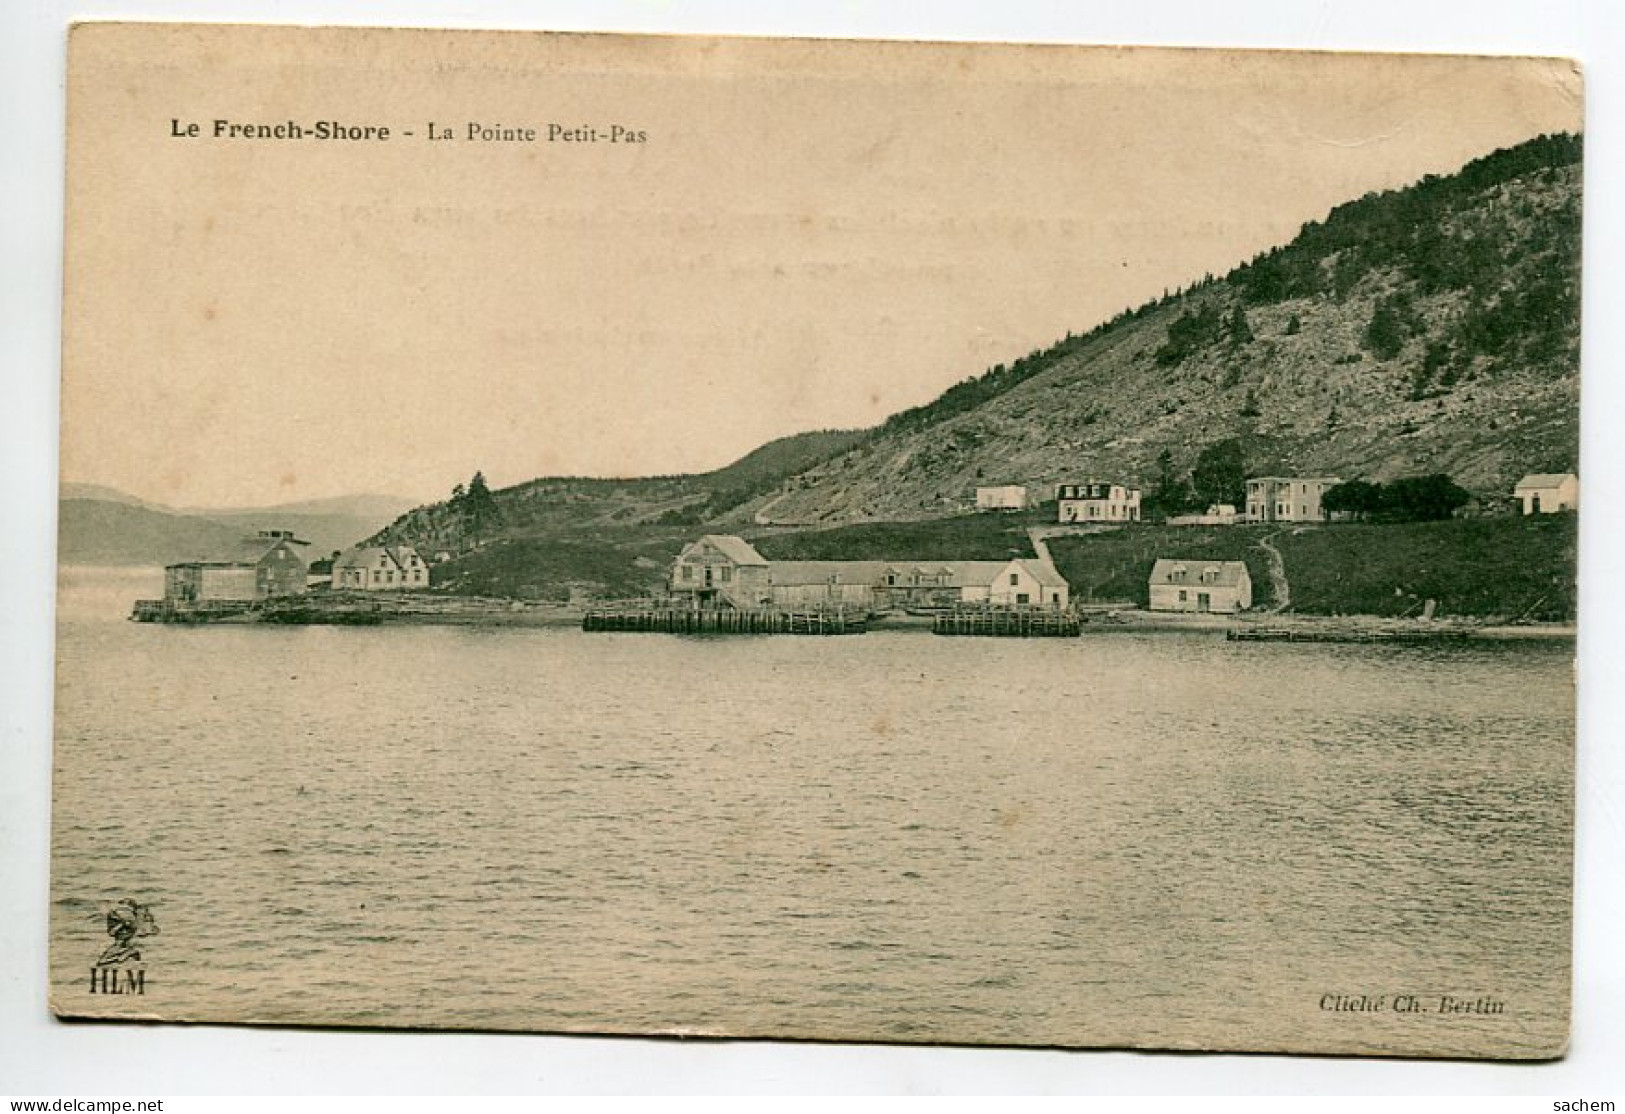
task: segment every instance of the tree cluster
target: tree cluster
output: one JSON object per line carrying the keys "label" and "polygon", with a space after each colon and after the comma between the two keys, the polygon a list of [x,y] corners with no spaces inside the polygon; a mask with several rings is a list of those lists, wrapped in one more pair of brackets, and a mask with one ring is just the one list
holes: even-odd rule
{"label": "tree cluster", "polygon": [[1154,487],[1145,500],[1143,510],[1148,517],[1165,517],[1202,509],[1217,504],[1245,505],[1248,459],[1244,445],[1239,439],[1231,438],[1210,444],[1202,449],[1188,475],[1177,474],[1170,450],[1162,450],[1157,459],[1157,477]]}
{"label": "tree cluster", "polygon": [[1322,498],[1322,506],[1328,512],[1347,515],[1357,520],[1402,521],[1429,521],[1449,518],[1469,501],[1470,494],[1452,481],[1448,475],[1437,473],[1403,478],[1386,485],[1362,480],[1349,481],[1329,488]]}
{"label": "tree cluster", "polygon": [[481,471],[477,471],[466,486],[460,483],[455,485],[447,505],[453,515],[463,520],[470,532],[478,536],[502,521],[502,512]]}

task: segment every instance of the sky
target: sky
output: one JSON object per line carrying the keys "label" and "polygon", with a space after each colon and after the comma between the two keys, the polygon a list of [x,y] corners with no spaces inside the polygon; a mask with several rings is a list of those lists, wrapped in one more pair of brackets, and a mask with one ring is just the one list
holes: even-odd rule
{"label": "sky", "polygon": [[[71,59],[61,475],[176,506],[258,505],[365,492],[432,500],[478,469],[497,487],[544,475],[631,475],[709,470],[794,431],[869,426],[962,380],[1292,237],[1302,223],[1368,191],[1399,186],[1542,132],[1580,128],[1579,79],[1568,62],[1477,58],[471,34],[447,39],[410,33],[91,29],[76,36]],[[386,143],[216,139],[214,121],[389,126]],[[468,125],[536,131],[536,141],[468,140]],[[457,138],[429,140],[430,121]],[[609,141],[613,126],[644,140]]]}

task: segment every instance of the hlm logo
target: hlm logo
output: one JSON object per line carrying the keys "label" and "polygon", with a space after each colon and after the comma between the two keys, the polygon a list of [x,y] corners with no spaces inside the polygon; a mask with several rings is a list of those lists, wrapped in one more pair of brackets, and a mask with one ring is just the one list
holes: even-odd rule
{"label": "hlm logo", "polygon": [[145,969],[138,943],[140,939],[158,935],[159,930],[148,906],[127,898],[108,907],[105,913],[106,930],[113,942],[106,948],[90,971],[90,990],[91,994],[145,995]]}
{"label": "hlm logo", "polygon": [[144,995],[145,967],[120,968],[92,967],[90,973],[90,992],[94,994],[129,994]]}

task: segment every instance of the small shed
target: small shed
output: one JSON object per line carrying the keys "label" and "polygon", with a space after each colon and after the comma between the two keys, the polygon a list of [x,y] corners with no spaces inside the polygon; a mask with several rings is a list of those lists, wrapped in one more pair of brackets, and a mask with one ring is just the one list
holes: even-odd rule
{"label": "small shed", "polygon": [[1021,485],[995,485],[976,487],[976,505],[978,510],[992,510],[1015,511],[1024,509],[1027,505],[1027,489]]}
{"label": "small shed", "polygon": [[1515,487],[1514,496],[1520,501],[1523,515],[1547,514],[1578,510],[1578,479],[1574,473],[1557,474],[1530,474],[1522,478]]}

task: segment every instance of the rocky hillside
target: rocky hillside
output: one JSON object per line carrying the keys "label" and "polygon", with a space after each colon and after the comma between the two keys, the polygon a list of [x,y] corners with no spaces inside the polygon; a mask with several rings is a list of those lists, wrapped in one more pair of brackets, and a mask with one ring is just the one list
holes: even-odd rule
{"label": "rocky hillside", "polygon": [[1447,472],[1470,491],[1503,492],[1524,471],[1568,471],[1577,466],[1581,140],[1561,135],[1541,138],[1476,161],[1457,174],[1347,203],[1285,245],[1242,266],[957,386],[932,404],[896,416],[850,451],[802,473],[741,512],[796,523],[934,517],[967,506],[978,483],[1023,483],[1040,492],[1065,479],[1120,476],[1153,489],[1168,462],[1176,473],[1188,470],[1202,446],[1235,437],[1246,446],[1249,471],[1391,478],[1410,473]]}
{"label": "rocky hillside", "polygon": [[1454,174],[1352,201],[1304,228],[1292,242],[1236,267],[969,380],[871,430],[811,433],[778,441],[713,474],[627,480],[552,478],[413,510],[377,536],[459,556],[436,577],[454,588],[468,575],[493,588],[534,559],[538,546],[574,546],[586,555],[546,590],[594,589],[593,561],[624,564],[626,579],[658,582],[662,553],[704,528],[757,534],[783,528],[939,518],[965,511],[980,483],[1022,483],[1041,495],[1061,480],[1122,477],[1156,493],[1185,477],[1203,448],[1227,440],[1240,444],[1248,473],[1334,474],[1382,481],[1409,474],[1445,472],[1469,490],[1493,499],[1525,471],[1569,471],[1577,466],[1581,139],[1552,135],[1483,157]]}
{"label": "rocky hillside", "polygon": [[427,552],[444,550],[458,555],[502,539],[568,538],[594,542],[623,529],[634,528],[646,537],[653,533],[689,533],[702,524],[735,519],[794,476],[850,449],[869,435],[869,431],[814,431],[772,441],[728,466],[709,473],[629,479],[578,477],[540,478],[495,492],[485,510],[463,498],[416,508],[375,535],[382,542],[408,541]]}

